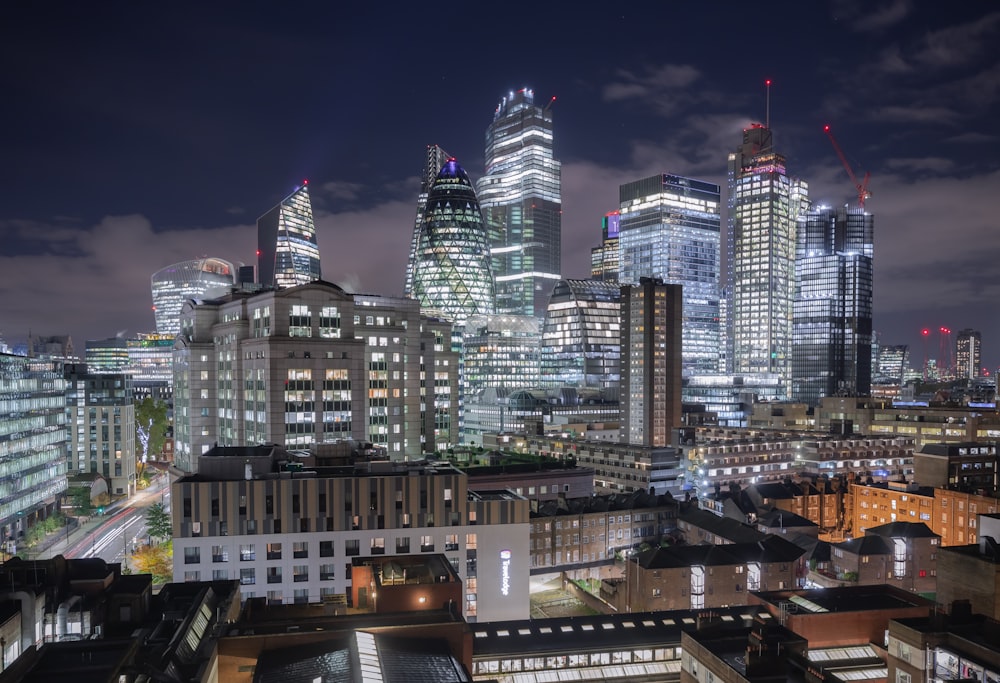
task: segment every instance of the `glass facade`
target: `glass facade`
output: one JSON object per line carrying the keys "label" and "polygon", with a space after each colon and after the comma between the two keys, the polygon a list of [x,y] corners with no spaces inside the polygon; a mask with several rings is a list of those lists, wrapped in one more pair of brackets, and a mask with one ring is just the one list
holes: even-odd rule
{"label": "glass facade", "polygon": [[661,278],[665,283],[683,285],[683,347],[682,366],[684,374],[713,374],[719,372],[720,316],[719,296],[720,278],[720,186],[680,176],[661,174],[620,186],[619,263],[619,282],[636,284],[642,277]]}
{"label": "glass facade", "polygon": [[727,277],[732,305],[725,307],[727,314],[726,328],[732,336],[731,370],[737,374],[776,374],[782,378],[784,399],[790,395],[792,323],[795,277],[795,244],[797,219],[808,205],[808,187],[804,182],[787,177],[784,157],[772,150],[770,129],[756,125],[744,132],[743,144],[729,158],[729,166],[732,272]]}
{"label": "glass facade", "polygon": [[161,334],[176,335],[179,331],[179,315],[184,302],[190,299],[205,299],[214,298],[226,294],[235,283],[235,269],[233,263],[217,258],[204,258],[181,262],[162,269],[153,274],[151,278],[152,299],[157,332]]}
{"label": "glass facade", "polygon": [[617,396],[620,383],[620,289],[616,283],[593,280],[576,280],[564,279],[557,283],[550,298],[542,331],[541,355],[541,385],[548,387],[568,386],[608,389],[610,395]]}
{"label": "glass facade", "polygon": [[591,279],[618,282],[619,260],[619,236],[620,214],[619,210],[607,213],[602,220],[602,242],[600,246],[591,249]]}
{"label": "glass facade", "polygon": [[304,183],[273,208],[258,219],[258,282],[264,286],[291,287],[321,279],[320,258],[308,189],[308,185]]}
{"label": "glass facade", "polygon": [[553,158],[553,124],[551,108],[536,106],[532,89],[525,88],[502,98],[486,133],[485,174],[476,184],[489,234],[493,268],[496,279],[498,312],[509,314],[543,316],[552,287],[561,275],[561,163]]}
{"label": "glass facade", "polygon": [[421,185],[418,197],[414,228],[412,236],[404,286],[404,296],[412,297],[414,272],[417,250],[420,243],[420,237],[425,216],[426,205],[430,189],[441,170],[451,157],[447,152],[437,145],[428,145],[427,150],[424,172],[421,179]]}
{"label": "glass facade", "polygon": [[793,320],[792,381],[792,400],[816,406],[823,396],[869,396],[871,391],[871,353],[872,335],[874,218],[859,208],[854,209],[818,207],[799,219],[796,243],[796,291]]}
{"label": "glass facade", "polygon": [[413,280],[410,295],[420,302],[421,308],[459,324],[472,314],[493,314],[495,303],[494,284],[486,232],[475,190],[465,170],[452,158],[445,163],[430,189],[418,242],[412,262]]}

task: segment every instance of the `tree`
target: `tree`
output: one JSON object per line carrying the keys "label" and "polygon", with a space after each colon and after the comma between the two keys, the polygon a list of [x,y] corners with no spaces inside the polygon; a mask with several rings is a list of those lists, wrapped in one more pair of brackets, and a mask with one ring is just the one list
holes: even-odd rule
{"label": "tree", "polygon": [[154,583],[164,583],[172,580],[172,558],[171,543],[157,546],[141,545],[131,557],[131,561],[135,572],[152,574]]}
{"label": "tree", "polygon": [[89,486],[76,486],[69,489],[73,506],[79,514],[84,515],[89,514],[93,508],[91,497],[91,490]]}
{"label": "tree", "polygon": [[172,523],[169,515],[164,508],[163,504],[159,503],[155,503],[148,508],[146,516],[146,523],[148,531],[148,535],[152,538],[163,540],[167,540],[172,538]]}
{"label": "tree", "polygon": [[163,447],[168,427],[167,404],[148,396],[135,404],[135,423],[137,448],[136,453],[139,477],[143,475],[145,464],[150,454],[160,453]]}

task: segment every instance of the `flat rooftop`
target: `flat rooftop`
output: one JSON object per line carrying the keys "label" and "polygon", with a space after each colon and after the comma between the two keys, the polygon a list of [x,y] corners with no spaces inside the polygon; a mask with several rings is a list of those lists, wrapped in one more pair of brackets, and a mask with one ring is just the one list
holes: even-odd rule
{"label": "flat rooftop", "polygon": [[798,606],[798,613],[847,612],[858,612],[933,606],[933,602],[912,593],[887,585],[875,585],[805,590],[771,591],[756,593],[758,597],[776,608],[783,603],[790,602]]}

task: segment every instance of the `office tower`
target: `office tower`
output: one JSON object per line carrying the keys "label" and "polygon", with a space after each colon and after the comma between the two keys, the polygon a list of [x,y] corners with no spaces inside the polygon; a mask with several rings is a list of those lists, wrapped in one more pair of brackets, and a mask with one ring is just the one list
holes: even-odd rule
{"label": "office tower", "polygon": [[202,258],[173,264],[158,271],[151,276],[151,289],[156,329],[159,334],[174,335],[179,331],[179,316],[182,305],[189,299],[200,299],[213,298],[226,294],[235,283],[235,268],[233,264],[220,258]]}
{"label": "office tower", "polygon": [[573,386],[607,390],[609,398],[617,398],[620,382],[620,289],[617,283],[594,280],[563,279],[557,282],[550,297],[542,330],[541,355],[541,385],[548,387]]}
{"label": "office tower", "polygon": [[108,373],[120,373],[125,371],[129,364],[129,358],[127,340],[123,335],[101,340],[87,340],[85,347],[85,360],[88,371],[99,374]]}
{"label": "office tower", "polygon": [[485,174],[478,182],[477,188],[489,235],[497,293],[497,312],[509,314],[543,316],[550,292],[561,271],[561,163],[553,158],[553,126],[550,106],[540,107],[535,104],[533,90],[525,88],[502,98],[486,133]]}
{"label": "office tower", "polygon": [[15,546],[21,542],[28,526],[58,511],[57,500],[68,489],[65,465],[67,436],[65,383],[61,360],[0,354],[0,405],[5,406],[0,418],[0,452],[3,456],[3,466],[0,470],[0,486],[4,492],[0,508],[0,541],[5,542],[7,552],[16,552]]}
{"label": "office tower", "polygon": [[595,280],[601,280],[613,282],[618,282],[619,258],[619,233],[620,211],[614,211],[606,214],[602,220],[602,242],[600,246],[591,249],[591,278]]}
{"label": "office tower", "polygon": [[452,157],[445,162],[429,190],[419,236],[412,260],[412,283],[409,295],[419,301],[422,309],[460,324],[470,315],[493,313],[495,304],[494,283],[490,261],[488,240],[475,190],[466,172]]}
{"label": "office tower", "polygon": [[743,144],[729,155],[729,198],[732,258],[727,279],[732,305],[727,307],[726,337],[733,340],[730,367],[735,374],[775,373],[781,377],[786,398],[790,391],[790,378],[796,222],[808,203],[808,185],[787,175],[783,156],[773,150],[771,129],[755,124],[743,132]]}
{"label": "office tower", "polygon": [[412,297],[414,269],[416,262],[416,255],[424,222],[426,206],[430,190],[444,165],[453,157],[437,145],[427,145],[425,165],[421,180],[420,190],[418,196],[416,214],[409,255],[404,286],[404,296]]}
{"label": "office tower", "polygon": [[319,281],[296,287],[252,293],[241,292],[183,308],[174,357],[175,465],[187,472],[214,443],[225,446],[271,443],[292,447],[350,439],[369,443],[392,459],[418,458],[444,444],[457,443],[457,355],[450,350],[451,325],[420,315],[419,304],[412,299],[349,294],[331,283]]}
{"label": "office tower", "polygon": [[979,331],[967,328],[958,332],[956,339],[956,379],[974,379],[981,376],[981,336]]}
{"label": "office tower", "polygon": [[91,374],[85,364],[67,364],[64,368],[64,378],[66,382],[66,422],[69,426],[66,455],[67,473],[71,475],[88,474],[100,474],[108,481],[110,494],[131,496],[136,490],[135,424],[134,403],[130,376],[126,374]]}
{"label": "office tower", "polygon": [[638,284],[621,286],[621,347],[623,354],[621,361],[621,441],[656,447],[671,445],[673,432],[681,423],[682,345],[682,321],[683,299],[681,285],[665,284],[661,279],[641,278]]}
{"label": "office tower", "polygon": [[883,345],[879,347],[876,366],[873,370],[873,384],[899,386],[903,384],[905,372],[908,366],[909,357],[907,345]]}
{"label": "office tower", "polygon": [[792,400],[816,406],[824,396],[869,396],[871,389],[871,355],[872,333],[874,217],[862,209],[816,207],[799,218],[796,242],[792,361]]}
{"label": "office tower", "polygon": [[258,219],[257,275],[259,283],[266,287],[290,287],[321,279],[320,258],[307,181]]}
{"label": "office tower", "polygon": [[620,185],[619,264],[619,282],[633,284],[645,277],[683,286],[683,372],[685,376],[717,373],[719,368],[720,189],[718,185],[674,175],[662,174]]}

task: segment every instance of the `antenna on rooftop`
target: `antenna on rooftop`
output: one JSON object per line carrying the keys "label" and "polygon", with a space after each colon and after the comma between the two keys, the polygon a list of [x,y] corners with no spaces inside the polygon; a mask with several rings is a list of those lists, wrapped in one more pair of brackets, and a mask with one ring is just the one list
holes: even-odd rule
{"label": "antenna on rooftop", "polygon": [[771,79],[765,80],[766,96],[765,126],[768,130],[770,127],[769,123],[770,113],[770,99]]}

